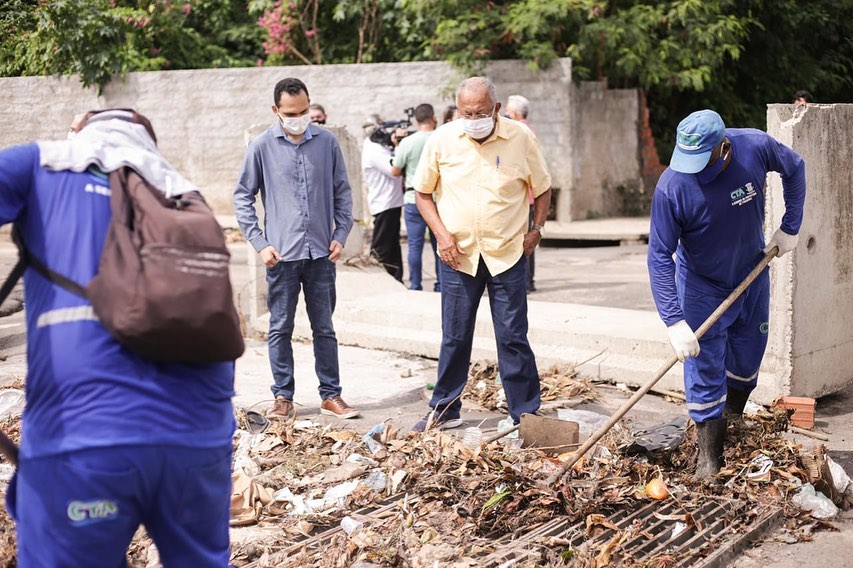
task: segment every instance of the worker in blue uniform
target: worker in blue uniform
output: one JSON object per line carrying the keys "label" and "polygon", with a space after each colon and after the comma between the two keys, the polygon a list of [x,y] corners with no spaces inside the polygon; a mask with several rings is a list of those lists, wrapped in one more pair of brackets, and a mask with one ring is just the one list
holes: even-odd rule
{"label": "worker in blue uniform", "polygon": [[[796,248],[802,219],[806,188],[804,162],[799,155],[764,132],[753,129],[727,129],[720,115],[709,109],[689,114],[678,126],[675,147],[669,167],[660,178],[653,197],[648,255],[648,266],[653,296],[660,316],[668,328],[669,339],[684,368],[686,407],[696,426],[699,455],[696,479],[712,479],[723,465],[723,448],[729,417],[742,415],[747,399],[757,383],[759,367],[767,344],[769,304],[769,276],[766,270],[698,342],[694,332],[774,246],[779,257]],[[785,209],[781,225],[764,246],[765,177],[770,171],[781,174]]]}
{"label": "worker in blue uniform", "polygon": [[[148,360],[120,344],[95,317],[88,302],[29,268],[24,274],[27,334],[26,406],[24,411],[18,469],[7,491],[7,508],[16,522],[18,567],[113,567],[126,565],[126,548],[141,523],[156,544],[164,566],[228,566],[231,477],[231,442],[235,426],[231,398],[234,393],[234,363],[189,364]],[[25,144],[0,151],[0,225],[16,222],[28,251],[52,270],[85,285],[96,274],[111,218],[110,183],[100,165],[120,163],[133,167],[156,189],[173,192],[196,189],[160,155],[151,123],[137,112],[116,110],[78,116],[73,140]]]}

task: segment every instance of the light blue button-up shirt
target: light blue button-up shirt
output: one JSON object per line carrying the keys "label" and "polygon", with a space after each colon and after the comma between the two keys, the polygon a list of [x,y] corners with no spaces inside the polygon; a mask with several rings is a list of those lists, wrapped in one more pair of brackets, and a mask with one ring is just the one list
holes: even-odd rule
{"label": "light blue button-up shirt", "polygon": [[[333,239],[344,245],[353,223],[351,190],[341,149],[336,138],[324,129],[311,124],[299,143],[294,143],[285,133],[281,125],[276,124],[252,140],[247,150],[233,197],[235,212],[240,229],[257,252],[272,244],[285,261],[322,258],[329,255],[329,248]],[[259,190],[265,211],[264,230],[260,229],[255,203]]]}

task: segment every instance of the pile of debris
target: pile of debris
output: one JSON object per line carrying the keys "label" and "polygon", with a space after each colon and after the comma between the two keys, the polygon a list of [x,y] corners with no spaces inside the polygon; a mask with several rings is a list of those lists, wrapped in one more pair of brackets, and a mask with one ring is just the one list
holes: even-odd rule
{"label": "pile of debris", "polygon": [[[723,521],[726,535],[736,534],[773,506],[783,509],[792,535],[805,539],[811,530],[827,526],[793,504],[806,486],[821,479],[821,472],[810,471],[809,455],[781,435],[788,421],[785,412],[764,412],[733,427],[726,468],[715,485],[696,485],[691,479],[697,451],[692,427],[674,450],[627,455],[634,438],[625,427],[615,429],[552,490],[539,485],[569,457],[522,448],[512,440],[496,441],[484,447],[469,447],[458,437],[440,432],[402,434],[386,421],[364,436],[306,420],[272,423],[265,432],[239,434],[235,449],[234,524],[256,525],[233,531],[232,562],[235,566],[432,566],[436,563],[453,566],[490,566],[490,559],[506,557],[506,550],[535,528],[559,519],[581,528],[580,539],[545,535],[524,540],[524,565],[558,565],[571,561],[574,566],[637,565],[636,558],[623,554],[623,546],[654,537],[637,523],[619,526],[611,519],[659,501],[673,505],[668,515],[653,511],[659,524],[675,530],[702,530],[697,512],[710,502],[738,503]],[[666,566],[685,559],[665,550],[646,560],[653,566]],[[714,551],[723,532],[691,552],[699,558]],[[242,415],[241,424],[252,428],[252,421]]]}
{"label": "pile of debris", "polygon": [[[714,554],[722,540],[747,531],[758,520],[784,515],[787,539],[806,540],[814,530],[832,527],[826,520],[853,498],[853,484],[820,447],[808,452],[782,435],[789,421],[785,411],[763,411],[731,426],[725,467],[715,484],[695,484],[692,479],[697,451],[694,430],[684,421],[667,424],[658,432],[632,433],[625,422],[617,426],[555,486],[542,485],[570,456],[522,447],[518,439],[503,439],[480,446],[446,432],[403,433],[388,419],[365,434],[308,419],[268,421],[256,413],[238,410],[234,450],[232,509],[232,564],[239,567],[356,566],[501,566],[571,565],[584,567],[619,566],[676,566]],[[141,529],[129,550],[128,561],[132,567],[158,566],[157,550]],[[0,511],[0,564],[14,566],[14,533],[10,518]],[[19,436],[19,417],[13,416],[3,420],[2,428],[16,440]],[[576,385],[576,377],[554,371],[552,384]],[[594,396],[588,387],[573,392],[580,397]]]}
{"label": "pile of debris", "polygon": [[[590,382],[580,377],[573,366],[553,366],[546,370],[540,370],[540,395],[542,403],[552,409],[564,404],[591,401],[597,399],[597,393]],[[463,392],[462,400],[491,411],[507,411],[507,406],[497,362],[493,360],[480,360],[472,363],[469,372],[469,379]]]}

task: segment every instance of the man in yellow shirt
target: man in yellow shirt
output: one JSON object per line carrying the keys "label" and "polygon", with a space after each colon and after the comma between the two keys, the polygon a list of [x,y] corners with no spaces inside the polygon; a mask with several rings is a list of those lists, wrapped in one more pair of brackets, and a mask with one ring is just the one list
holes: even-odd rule
{"label": "man in yellow shirt", "polygon": [[[441,263],[442,335],[437,382],[430,405],[432,411],[413,428],[418,432],[429,428],[451,428],[460,426],[461,395],[468,377],[476,314],[482,294],[487,288],[496,338],[500,372],[511,418],[518,424],[521,414],[537,412],[540,404],[539,379],[534,355],[527,339],[526,258],[541,241],[551,195],[551,182],[538,141],[528,128],[514,121],[500,118],[495,87],[487,78],[472,77],[459,84],[456,97],[460,119],[443,125],[427,141],[414,181],[418,209],[437,238]],[[528,231],[528,190],[534,197],[534,223]]]}

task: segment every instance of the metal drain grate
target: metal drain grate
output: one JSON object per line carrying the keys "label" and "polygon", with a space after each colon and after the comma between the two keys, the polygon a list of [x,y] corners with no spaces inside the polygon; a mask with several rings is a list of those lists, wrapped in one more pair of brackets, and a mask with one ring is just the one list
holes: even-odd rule
{"label": "metal drain grate", "polygon": [[[607,521],[617,527],[619,532],[631,530],[634,535],[613,552],[614,564],[635,565],[665,554],[678,561],[673,565],[680,568],[723,568],[735,556],[766,532],[776,527],[782,521],[782,510],[777,507],[766,507],[758,512],[753,521],[736,532],[731,531],[732,521],[748,512],[747,503],[726,499],[709,499],[698,507],[688,510],[672,500],[666,503],[653,502],[631,510],[623,510],[608,517]],[[576,549],[588,541],[592,545],[603,545],[617,535],[617,530],[608,528],[591,539],[585,534],[585,522],[573,523],[562,517],[542,524],[515,538],[508,536],[501,539],[497,550],[484,559],[483,566],[508,567],[519,562],[534,560],[541,555],[550,538],[559,538],[566,549]],[[675,529],[678,522],[672,518],[690,514],[696,524],[681,527],[680,533]]]}

